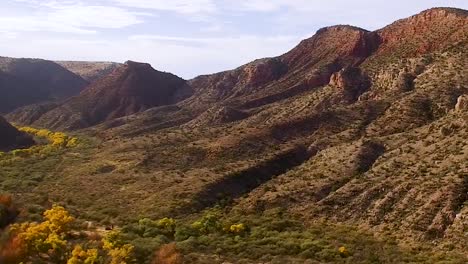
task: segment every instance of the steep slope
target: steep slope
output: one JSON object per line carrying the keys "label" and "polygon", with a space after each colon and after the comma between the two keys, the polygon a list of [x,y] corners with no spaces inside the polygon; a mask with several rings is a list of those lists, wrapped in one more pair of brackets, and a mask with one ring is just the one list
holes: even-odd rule
{"label": "steep slope", "polygon": [[[468,93],[467,61],[468,20],[466,11],[450,9],[432,9],[377,31],[382,41],[377,50],[361,64],[360,70],[353,73],[345,69],[333,75],[328,87],[324,87],[322,92],[335,88],[333,96],[340,90],[347,87],[360,90],[363,75],[369,79],[371,86],[351,105],[327,104],[323,107],[325,97],[317,92],[305,98],[299,97],[272,107],[265,116],[275,127],[283,118],[288,120],[277,133],[283,139],[306,139],[314,156],[302,165],[289,171],[250,193],[250,197],[242,200],[239,207],[245,210],[249,208],[255,211],[278,207],[286,208],[312,221],[317,217],[323,217],[340,222],[350,222],[372,226],[381,231],[400,229],[400,238],[434,239],[453,234],[452,229],[459,230],[466,213],[466,166],[468,158],[467,145],[468,132],[467,127],[468,114],[462,105]],[[313,117],[294,119],[308,112]],[[318,119],[313,116],[323,117],[324,111],[329,113],[326,119]],[[365,147],[369,142],[377,147]],[[460,237],[462,246],[467,240]],[[298,125],[305,125],[302,131]],[[258,118],[252,124],[260,122]],[[432,46],[427,47],[428,40]]]}
{"label": "steep slope", "polygon": [[105,76],[110,73],[117,68],[123,64],[112,62],[98,62],[76,61],[56,61],[56,63],[67,69],[72,72],[80,76],[89,82],[93,82]]}
{"label": "steep slope", "polygon": [[402,19],[382,29],[377,31],[382,43],[374,57],[379,57],[386,58],[390,57],[397,58],[413,57],[419,55],[425,54],[444,49],[462,42],[466,42],[468,26],[466,22],[466,18],[468,11],[460,9],[450,8],[434,8],[422,12],[406,19]]}
{"label": "steep slope", "polygon": [[13,149],[28,147],[34,144],[34,142],[32,138],[19,131],[14,127],[7,122],[4,118],[0,116],[0,151],[5,151]]}
{"label": "steep slope", "polygon": [[[25,118],[23,108],[8,116],[14,120],[14,117],[22,116],[19,121],[34,120],[32,124],[45,127],[65,129],[75,129],[88,127],[104,121],[133,114],[139,112],[158,106],[173,104],[191,95],[191,88],[187,86],[186,81],[174,75],[157,71],[152,68],[149,64],[139,63],[128,61],[123,65],[116,69],[110,74],[90,85],[79,95],[68,100],[45,112],[39,117],[31,119],[27,114]],[[39,105],[33,107],[31,113],[37,113],[36,109],[43,107]]]}
{"label": "steep slope", "polygon": [[33,88],[34,87],[33,83],[6,73],[0,71],[0,112],[5,113],[10,111],[18,107],[25,105],[32,104],[45,99],[48,97],[47,91]]}
{"label": "steep slope", "polygon": [[37,59],[20,59],[0,57],[0,112],[8,112],[25,105],[46,101],[61,100],[77,94],[88,84],[88,82],[64,68],[54,62]]}
{"label": "steep slope", "polygon": [[[232,121],[238,121],[248,116],[250,111],[255,112],[257,108],[305,93],[328,84],[332,75],[343,68],[358,65],[368,56],[376,50],[380,41],[377,34],[366,30],[350,26],[339,25],[321,29],[309,39],[303,41],[291,51],[278,57],[261,59],[252,62],[230,71],[196,77],[188,82],[194,92],[193,96],[177,104],[177,107],[172,108],[169,116],[166,108],[145,113],[122,123],[135,122],[135,126],[131,124],[120,127],[124,130],[138,126],[141,131],[165,128],[168,124],[179,125],[189,122],[186,126],[191,127],[198,127],[204,125],[228,123]],[[367,89],[365,84],[355,91],[345,91],[337,96],[336,101],[345,101],[345,97],[356,97]],[[343,39],[349,40],[343,45]],[[175,118],[178,122],[172,122]]]}
{"label": "steep slope", "polygon": [[[233,70],[212,75],[201,76],[191,80],[190,84],[195,91],[195,97],[187,102],[189,107],[202,108],[208,103],[213,103],[221,100],[239,102],[248,106],[257,106],[296,95],[328,83],[331,75],[342,68],[359,64],[376,49],[379,42],[377,34],[358,28],[347,26],[334,26],[319,30],[314,36],[302,42],[290,52],[278,57],[258,60]],[[348,40],[343,44],[342,39]]]}

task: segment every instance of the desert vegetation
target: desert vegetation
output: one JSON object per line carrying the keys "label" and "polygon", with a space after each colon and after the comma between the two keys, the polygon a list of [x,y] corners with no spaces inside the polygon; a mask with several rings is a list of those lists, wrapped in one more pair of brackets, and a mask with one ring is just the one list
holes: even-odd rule
{"label": "desert vegetation", "polygon": [[42,222],[26,222],[19,224],[14,224],[10,226],[3,236],[3,242],[0,248],[0,260],[4,263],[21,263],[25,262],[44,263],[65,263],[69,264],[90,263],[133,263],[135,262],[132,256],[133,246],[128,244],[124,244],[120,241],[118,232],[109,232],[100,241],[97,232],[93,239],[89,239],[82,229],[76,225],[75,220],[63,207],[54,205],[52,208],[44,212]]}
{"label": "desert vegetation", "polygon": [[143,263],[209,263],[213,261],[235,261],[240,263],[288,261],[290,263],[302,263],[307,260],[321,262],[366,263],[370,262],[381,263],[434,263],[440,261],[447,263],[465,263],[462,255],[431,252],[430,248],[421,244],[402,247],[391,237],[376,238],[372,234],[360,231],[355,227],[343,225],[332,225],[323,221],[312,225],[305,225],[298,219],[278,209],[269,210],[259,215],[244,215],[233,212],[226,214],[219,207],[204,212],[199,218],[192,221],[164,218],[159,220],[141,219],[136,223],[118,227],[106,228],[102,226],[94,226],[91,222],[75,219],[64,207],[55,205],[45,211],[40,221],[12,224],[2,231],[0,251],[0,260],[4,263],[32,262],[37,263],[65,263],[69,264],[82,263],[105,263],[120,264]]}
{"label": "desert vegetation", "polygon": [[468,175],[467,70],[466,11],[442,8],[429,10],[373,32],[350,26],[336,26],[324,28],[286,54],[273,58],[257,60],[230,71],[201,76],[187,81],[171,74],[155,71],[149,64],[131,62],[113,65],[111,75],[106,74],[107,66],[88,63],[65,63],[91,80],[102,73],[83,93],[68,100],[19,108],[6,116],[22,135],[28,135],[36,144],[22,147],[9,144],[0,155],[0,244],[0,263],[128,264],[229,263],[467,263]]}
{"label": "desert vegetation", "polygon": [[23,158],[33,156],[45,157],[45,156],[57,154],[61,151],[66,148],[73,148],[78,146],[79,142],[78,138],[69,136],[64,133],[60,132],[54,132],[44,129],[37,129],[30,127],[18,127],[19,131],[26,133],[34,137],[35,141],[39,143],[32,146],[28,148],[16,149],[12,150],[8,152],[0,152],[0,164],[5,164],[13,162],[19,158]]}

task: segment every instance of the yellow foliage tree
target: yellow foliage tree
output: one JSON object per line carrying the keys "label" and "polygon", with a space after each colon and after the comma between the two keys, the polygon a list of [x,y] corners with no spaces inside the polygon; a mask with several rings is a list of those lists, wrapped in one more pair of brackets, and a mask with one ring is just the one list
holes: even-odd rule
{"label": "yellow foliage tree", "polygon": [[350,255],[350,253],[346,247],[342,246],[340,248],[339,246],[338,252],[339,250],[339,254],[340,256],[346,258],[344,257],[349,257]]}
{"label": "yellow foliage tree", "polygon": [[107,251],[110,258],[110,264],[130,264],[135,262],[133,255],[134,246],[130,244],[125,244],[121,242],[120,237],[120,233],[117,231],[115,231],[110,233],[102,240],[103,244],[103,248]]}
{"label": "yellow foliage tree", "polygon": [[[95,248],[84,248],[80,243],[84,240],[67,240],[72,231],[72,225],[75,220],[63,207],[55,205],[50,209],[44,212],[44,221],[39,223],[38,222],[17,224],[11,226],[11,245],[7,247],[9,253],[15,251],[12,256],[5,254],[4,250],[0,247],[0,262],[4,259],[14,259],[14,263],[47,263],[88,264],[131,264],[135,263],[133,245],[122,242],[120,233],[116,231],[110,233],[102,239],[101,244],[95,244]],[[93,244],[94,243],[89,243],[88,246]]]}
{"label": "yellow foliage tree", "polygon": [[96,249],[92,249],[84,250],[81,245],[76,245],[72,252],[72,256],[68,259],[67,264],[94,264],[98,263],[99,257],[98,250]]}
{"label": "yellow foliage tree", "polygon": [[[44,145],[39,145],[33,146],[27,149],[22,149],[14,150],[10,153],[15,157],[19,157],[23,158],[38,154],[41,156],[48,155],[54,152],[58,149],[63,148],[73,148],[78,146],[79,142],[78,138],[70,136],[62,132],[53,132],[46,129],[37,129],[30,127],[17,127],[17,129],[25,133],[27,133],[39,138],[42,138],[48,141],[48,144]],[[7,155],[0,154],[0,158]]]}
{"label": "yellow foliage tree", "polygon": [[46,129],[37,129],[30,127],[19,127],[18,130],[38,137],[47,139],[51,144],[52,146],[59,147],[76,147],[78,144],[78,139],[74,137],[70,137],[64,133],[62,132],[53,132]]}
{"label": "yellow foliage tree", "polygon": [[175,231],[176,225],[176,221],[172,218],[164,218],[157,221],[157,227],[161,229],[167,233],[173,234]]}
{"label": "yellow foliage tree", "polygon": [[13,225],[11,229],[12,231],[20,241],[26,256],[40,258],[46,258],[51,259],[57,262],[62,260],[66,251],[67,243],[65,239],[66,233],[69,231],[70,225],[74,220],[62,206],[53,206],[53,208],[45,212],[44,215],[45,221],[41,223],[26,223]]}
{"label": "yellow foliage tree", "polygon": [[232,225],[229,227],[229,231],[234,234],[238,234],[243,233],[246,229],[245,225],[241,223],[240,224],[236,224]]}

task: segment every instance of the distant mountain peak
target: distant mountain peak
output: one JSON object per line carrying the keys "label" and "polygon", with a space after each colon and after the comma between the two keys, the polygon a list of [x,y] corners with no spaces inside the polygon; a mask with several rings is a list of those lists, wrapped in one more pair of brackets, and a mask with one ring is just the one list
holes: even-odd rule
{"label": "distant mountain peak", "polygon": [[114,70],[122,65],[121,63],[111,62],[105,62],[83,61],[57,61],[58,64],[72,72],[80,76],[84,79],[90,82],[93,82],[105,76],[110,73]]}
{"label": "distant mountain peak", "polygon": [[383,43],[380,52],[391,54],[398,54],[401,58],[443,49],[452,45],[462,40],[466,41],[466,32],[468,32],[468,11],[454,8],[432,8],[407,18],[401,19],[377,31]]}
{"label": "distant mountain peak", "polygon": [[459,15],[468,16],[468,11],[463,9],[450,7],[435,7],[423,11],[418,14],[417,14],[412,17],[416,16],[425,15],[439,15],[454,14]]}
{"label": "distant mountain peak", "polygon": [[320,29],[316,32],[316,35],[329,31],[354,31],[365,32],[369,32],[368,30],[358,27],[350,25],[332,25],[334,26],[330,26],[324,27]]}
{"label": "distant mountain peak", "polygon": [[132,61],[133,60],[129,60],[124,63],[124,65],[125,65],[132,68],[141,67],[148,68],[152,68],[152,66],[148,63]]}

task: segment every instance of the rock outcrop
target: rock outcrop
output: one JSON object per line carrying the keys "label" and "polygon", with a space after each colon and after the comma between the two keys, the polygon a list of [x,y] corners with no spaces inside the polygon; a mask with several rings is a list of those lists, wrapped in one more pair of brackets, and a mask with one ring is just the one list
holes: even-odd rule
{"label": "rock outcrop", "polygon": [[347,102],[351,102],[356,101],[361,94],[365,92],[369,88],[371,84],[370,79],[366,75],[362,73],[360,69],[355,67],[345,67],[345,68],[333,74],[330,79],[329,85],[336,87],[343,96],[343,99]]}
{"label": "rock outcrop", "polygon": [[[431,52],[448,47],[460,41],[466,40],[466,34],[468,27],[467,10],[451,8],[433,8],[408,18],[400,20],[378,31],[377,32],[382,42],[377,53],[379,55],[397,56],[400,58],[409,57]],[[451,34],[446,34],[446,32],[454,32]]]}
{"label": "rock outcrop", "polygon": [[463,95],[458,97],[457,102],[455,106],[455,111],[460,112],[467,112],[468,110],[468,95]]}
{"label": "rock outcrop", "polygon": [[312,37],[303,41],[289,52],[277,57],[258,60],[242,66],[234,70],[208,75],[200,76],[188,82],[195,92],[194,96],[183,105],[195,111],[205,111],[209,109],[208,105],[221,101],[252,101],[242,105],[247,106],[257,106],[275,100],[287,98],[317,87],[328,84],[331,74],[345,67],[358,65],[378,48],[380,41],[377,34],[360,28],[340,25],[321,29]]}

